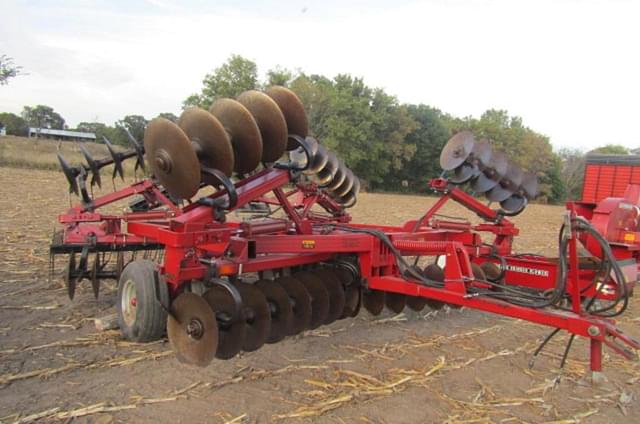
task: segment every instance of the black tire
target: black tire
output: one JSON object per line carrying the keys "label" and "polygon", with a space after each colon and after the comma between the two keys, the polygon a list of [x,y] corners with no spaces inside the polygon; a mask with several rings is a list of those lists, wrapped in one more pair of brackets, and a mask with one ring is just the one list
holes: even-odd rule
{"label": "black tire", "polygon": [[[169,307],[169,293],[167,285],[160,279],[154,262],[147,260],[137,260],[128,264],[124,269],[119,280],[117,301],[118,321],[122,335],[125,339],[136,342],[149,342],[161,339],[166,329],[167,313],[156,299],[160,299],[163,305]],[[160,291],[156,297],[156,285]]]}

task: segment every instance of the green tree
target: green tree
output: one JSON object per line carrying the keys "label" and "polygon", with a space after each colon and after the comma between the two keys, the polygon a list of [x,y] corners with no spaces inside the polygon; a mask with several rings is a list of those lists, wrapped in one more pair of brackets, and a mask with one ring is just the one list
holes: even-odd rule
{"label": "green tree", "polygon": [[278,66],[266,72],[267,73],[267,80],[265,86],[267,87],[275,85],[285,86],[289,86],[294,78],[294,73],[287,69]]}
{"label": "green tree", "polygon": [[5,126],[7,135],[24,136],[28,136],[28,126],[25,120],[19,116],[12,113],[0,113],[0,127]]}
{"label": "green tree", "polygon": [[[146,126],[148,122],[144,116],[138,115],[127,115],[116,123],[116,127],[127,129],[135,139],[141,142],[144,137],[144,133]],[[128,144],[126,134],[122,132],[123,133],[117,134],[112,134],[116,143],[120,144]]]}
{"label": "green tree", "polygon": [[8,84],[9,79],[13,78],[19,75],[23,74],[21,66],[15,65],[12,58],[7,56],[3,54],[4,55],[0,55],[0,85],[4,85]]}
{"label": "green tree", "polygon": [[621,145],[609,144],[592,150],[588,153],[608,154],[627,155],[630,153],[628,148]]}
{"label": "green tree", "polygon": [[581,198],[585,163],[585,156],[580,150],[574,149],[561,149],[558,154],[561,164],[560,178],[564,181],[566,199],[577,199]]}
{"label": "green tree", "polygon": [[65,125],[65,121],[60,114],[54,111],[52,107],[44,105],[38,105],[34,107],[25,106],[22,112],[22,116],[29,126],[39,128],[60,129],[64,129]]}
{"label": "green tree", "polygon": [[190,95],[183,103],[183,107],[194,106],[198,106],[207,109],[217,97],[227,97],[234,98],[244,91],[258,88],[257,66],[254,62],[239,55],[232,55],[225,64],[217,68],[211,73],[206,75],[203,81],[203,87],[201,93]]}

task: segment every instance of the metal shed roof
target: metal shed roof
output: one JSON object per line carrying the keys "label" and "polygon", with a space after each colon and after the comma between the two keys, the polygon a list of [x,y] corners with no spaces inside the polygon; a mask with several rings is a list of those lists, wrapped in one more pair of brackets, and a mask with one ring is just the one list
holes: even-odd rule
{"label": "metal shed roof", "polygon": [[68,137],[83,138],[91,139],[95,140],[96,138],[94,133],[87,132],[83,132],[64,130],[53,129],[43,128],[37,128],[29,127],[29,135],[37,134]]}

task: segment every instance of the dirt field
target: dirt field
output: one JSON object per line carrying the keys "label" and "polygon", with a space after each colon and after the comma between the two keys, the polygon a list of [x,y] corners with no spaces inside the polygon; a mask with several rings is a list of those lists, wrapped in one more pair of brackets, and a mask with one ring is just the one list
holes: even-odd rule
{"label": "dirt field", "polygon": [[[583,379],[587,369],[588,347],[583,341],[576,342],[559,384],[554,385],[567,336],[556,337],[530,371],[527,366],[533,350],[549,330],[539,326],[468,310],[454,310],[371,317],[364,311],[355,319],[343,320],[228,361],[216,361],[202,370],[177,363],[166,340],[150,344],[134,344],[121,341],[116,331],[97,333],[92,319],[114,312],[115,284],[106,283],[97,302],[87,282],[81,285],[73,302],[69,301],[59,276],[64,264],[57,262],[57,277],[48,283],[48,246],[56,216],[69,202],[62,173],[0,167],[0,373],[0,421],[4,423],[37,421],[114,422],[247,423],[288,422],[369,423],[517,423],[521,422],[594,423],[640,422],[639,390],[640,367],[608,351],[605,358],[606,383],[594,388]],[[353,213],[356,222],[397,223],[418,216],[434,199],[421,197],[363,194]],[[522,232],[516,248],[553,255],[563,208],[532,205],[516,220]],[[636,298],[621,325],[630,333],[639,337],[640,306]]]}

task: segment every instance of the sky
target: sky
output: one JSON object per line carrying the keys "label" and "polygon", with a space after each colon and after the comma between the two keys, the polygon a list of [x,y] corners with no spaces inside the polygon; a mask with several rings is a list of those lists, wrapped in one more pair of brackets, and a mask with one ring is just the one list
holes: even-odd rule
{"label": "sky", "polygon": [[429,104],[455,116],[480,116],[486,109],[499,108],[521,117],[526,125],[549,137],[554,147],[586,150],[607,144],[620,144],[630,148],[640,147],[640,136],[637,131],[640,99],[640,1],[624,0],[391,0],[302,0],[208,0],[118,0],[22,1],[0,0],[0,53],[12,57],[27,73],[0,87],[0,111],[19,113],[24,105],[48,104],[64,117],[71,128],[81,121],[100,121],[110,124],[130,113],[151,118],[164,111],[179,114],[183,99],[201,90],[203,77],[228,59],[231,54],[239,54],[256,62],[261,74],[276,66],[332,77],[343,72],[364,78],[366,85],[383,88],[401,102]]}

